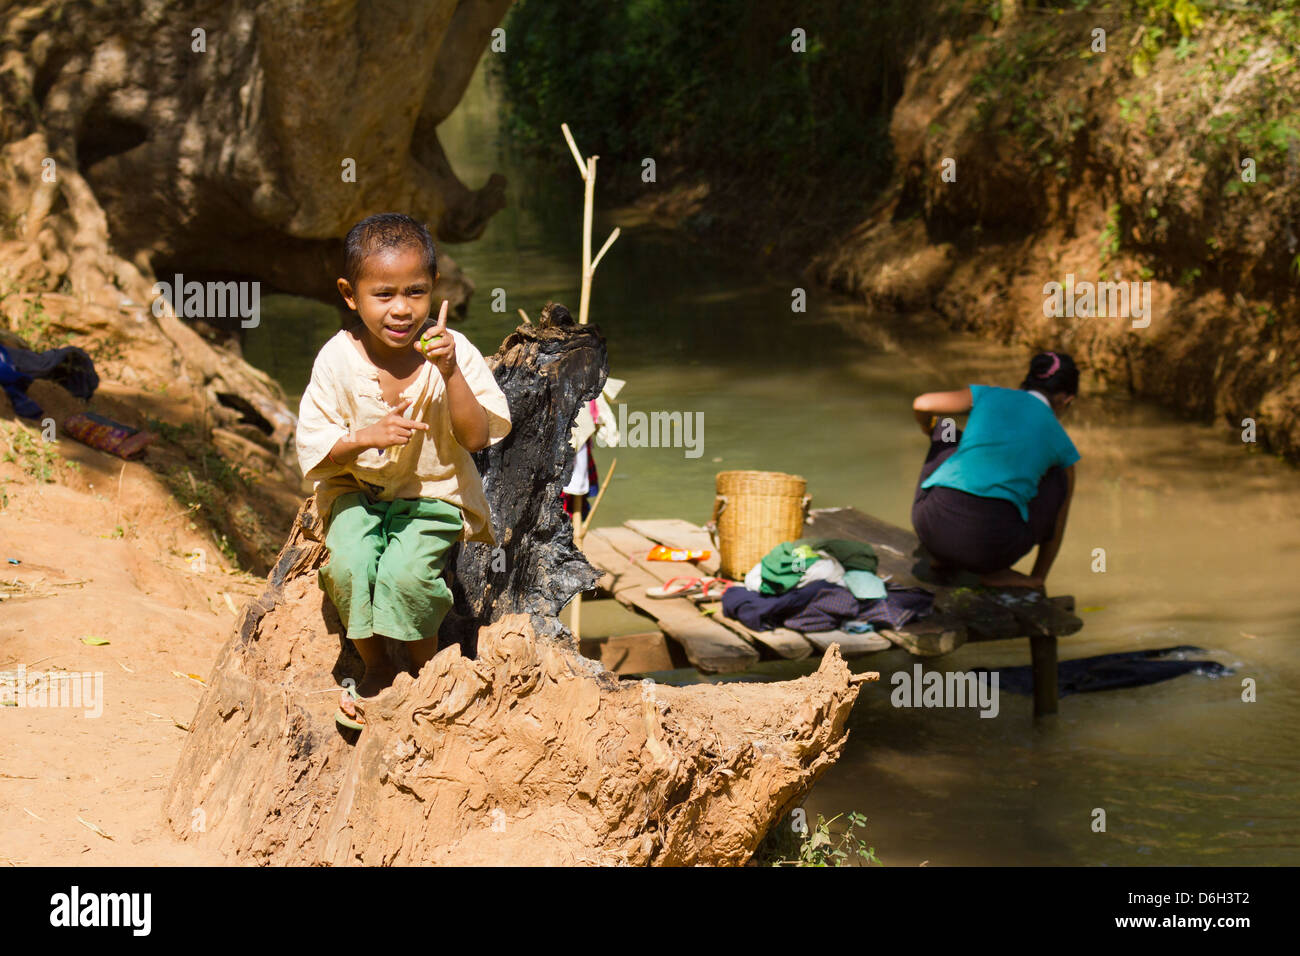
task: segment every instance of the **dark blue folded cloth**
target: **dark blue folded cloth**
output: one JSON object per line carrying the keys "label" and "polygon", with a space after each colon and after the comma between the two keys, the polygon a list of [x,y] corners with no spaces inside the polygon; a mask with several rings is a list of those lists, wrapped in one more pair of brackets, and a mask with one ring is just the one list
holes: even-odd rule
{"label": "dark blue folded cloth", "polygon": [[932,593],[922,588],[891,587],[887,585],[886,597],[860,602],[862,611],[856,618],[892,630],[900,629],[916,617],[923,617],[933,612],[934,598]]}
{"label": "dark blue folded cloth", "polygon": [[765,596],[738,586],[727,588],[722,597],[723,613],[757,632],[782,627],[809,633],[838,629],[846,621],[862,621],[893,630],[900,629],[913,619],[926,616],[933,611],[934,595],[923,588],[887,587],[886,596],[880,599],[858,600],[844,587],[822,580],[816,580],[804,586],[776,596]]}
{"label": "dark blue folded cloth", "polygon": [[798,613],[785,619],[784,626],[800,632],[811,633],[833,630],[838,628],[842,622],[852,619],[858,615],[860,602],[849,590],[841,586],[834,586],[822,590],[813,596],[812,600]]}
{"label": "dark blue folded cloth", "polygon": [[783,626],[786,618],[798,613],[806,607],[815,595],[824,590],[837,587],[826,580],[816,580],[806,585],[775,596],[765,596],[737,585],[729,588],[724,592],[722,600],[724,615],[739,621],[751,630],[764,631]]}

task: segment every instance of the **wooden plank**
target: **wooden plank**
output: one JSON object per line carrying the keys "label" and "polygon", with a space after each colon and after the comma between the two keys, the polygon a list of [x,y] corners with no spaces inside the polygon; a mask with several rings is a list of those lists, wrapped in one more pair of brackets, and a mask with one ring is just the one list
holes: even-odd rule
{"label": "wooden plank", "polygon": [[646,556],[654,546],[654,542],[628,527],[607,527],[598,529],[606,542],[622,554],[628,561],[664,582],[676,577],[685,576],[700,577],[704,576],[694,563],[684,562],[646,561]]}
{"label": "wooden plank", "polygon": [[1024,631],[1031,637],[1040,636],[1058,637],[1071,635],[1082,629],[1082,620],[1054,601],[1044,598],[1042,594],[1034,590],[1017,588],[1001,590],[992,595],[992,599],[1007,609],[1021,624]]}
{"label": "wooden plank", "polygon": [[712,602],[699,605],[702,612],[711,611],[714,619],[743,637],[768,649],[784,659],[797,660],[808,658],[816,648],[798,632],[784,628],[775,629],[770,631],[753,631],[737,620],[722,615],[721,602]]}
{"label": "wooden plank", "polygon": [[620,576],[633,569],[632,565],[623,554],[615,549],[605,541],[601,533],[602,529],[592,529],[584,536],[582,551],[589,562],[603,574],[600,583],[602,588],[612,594],[616,593]]}
{"label": "wooden plank", "polygon": [[879,640],[872,640],[881,636],[871,632],[860,634],[856,634],[839,630],[805,633],[804,637],[825,654],[832,644],[838,644],[842,657],[849,658],[879,652],[889,648],[880,646]]}
{"label": "wooden plank", "polygon": [[699,570],[709,576],[717,576],[720,560],[717,546],[703,528],[681,519],[635,519],[624,522],[624,526],[640,534],[651,541],[671,547],[692,550],[706,550],[710,552],[710,558],[695,563]]}
{"label": "wooden plank", "polygon": [[612,592],[617,600],[646,614],[656,620],[661,630],[682,645],[689,661],[701,671],[729,673],[746,669],[759,659],[758,651],[730,629],[702,615],[693,603],[683,598],[654,599],[646,596],[646,588],[660,584],[662,580],[645,567],[656,563],[630,560],[624,552],[615,547],[611,538],[623,538],[622,543],[626,548],[630,544],[625,535],[609,535],[610,531],[636,535],[627,529],[601,529],[589,530],[584,540],[584,551],[593,564],[613,573]]}
{"label": "wooden plank", "polygon": [[670,669],[673,665],[666,639],[662,632],[656,630],[642,633],[595,638],[584,638],[581,642],[581,653],[590,658],[599,660],[606,669],[617,674]]}

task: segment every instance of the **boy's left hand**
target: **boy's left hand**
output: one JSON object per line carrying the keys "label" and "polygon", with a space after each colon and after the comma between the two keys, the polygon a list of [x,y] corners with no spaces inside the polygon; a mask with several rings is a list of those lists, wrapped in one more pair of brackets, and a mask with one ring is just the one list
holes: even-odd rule
{"label": "boy's left hand", "polygon": [[457,369],[454,338],[446,329],[448,302],[443,300],[436,325],[425,331],[415,343],[415,347],[425,358],[436,366],[445,379],[449,378]]}

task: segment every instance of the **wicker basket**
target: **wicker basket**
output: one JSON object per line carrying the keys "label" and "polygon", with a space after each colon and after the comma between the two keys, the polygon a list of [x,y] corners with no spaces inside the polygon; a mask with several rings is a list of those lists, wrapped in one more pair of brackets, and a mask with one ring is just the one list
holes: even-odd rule
{"label": "wicker basket", "polygon": [[750,471],[726,471],[716,475],[716,494],[712,523],[715,527],[720,559],[720,575],[739,580],[776,545],[802,537],[806,512],[811,499],[806,493],[806,481],[803,477],[774,472]]}

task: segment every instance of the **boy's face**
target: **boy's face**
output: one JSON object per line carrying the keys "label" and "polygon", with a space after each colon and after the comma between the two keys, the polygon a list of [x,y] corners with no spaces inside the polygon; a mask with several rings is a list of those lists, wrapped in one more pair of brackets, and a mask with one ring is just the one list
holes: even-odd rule
{"label": "boy's face", "polygon": [[382,250],[366,258],[355,289],[345,278],[338,278],[338,288],[349,307],[358,313],[374,344],[393,351],[400,351],[411,347],[431,312],[433,287],[437,278],[426,271],[421,251],[412,245]]}

